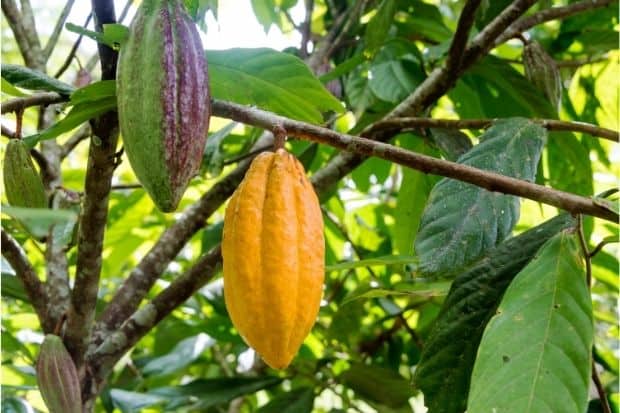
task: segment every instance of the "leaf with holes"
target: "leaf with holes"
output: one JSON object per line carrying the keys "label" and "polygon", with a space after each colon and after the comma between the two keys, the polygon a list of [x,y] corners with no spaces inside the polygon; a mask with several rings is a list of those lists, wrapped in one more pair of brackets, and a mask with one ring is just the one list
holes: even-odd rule
{"label": "leaf with holes", "polygon": [[[514,196],[493,192],[458,180],[443,178],[432,190],[421,220],[420,227],[415,243],[415,250],[420,259],[420,269],[423,274],[435,276],[451,276],[473,262],[488,249],[497,245],[510,234],[519,216],[519,199]],[[536,175],[537,167],[547,134],[543,127],[529,120],[522,118],[512,118],[498,121],[481,136],[479,144],[459,158],[459,163],[517,178],[532,181]]]}
{"label": "leaf with holes", "polygon": [[585,276],[575,234],[565,231],[555,236],[542,247],[537,257],[520,272],[509,287],[495,315],[490,321],[482,338],[472,376],[467,412],[473,413],[494,411],[503,413],[538,412],[583,412],[587,409],[593,338],[592,304],[585,280]]}
{"label": "leaf with holes", "polygon": [[462,413],[466,407],[471,372],[475,361],[477,349],[487,322],[493,315],[506,289],[511,281],[532,258],[543,244],[560,231],[575,225],[575,221],[569,214],[562,214],[513,238],[508,239],[484,256],[474,265],[455,279],[443,304],[440,312],[426,340],[414,378],[414,384],[423,391],[426,405],[430,411],[438,413]]}

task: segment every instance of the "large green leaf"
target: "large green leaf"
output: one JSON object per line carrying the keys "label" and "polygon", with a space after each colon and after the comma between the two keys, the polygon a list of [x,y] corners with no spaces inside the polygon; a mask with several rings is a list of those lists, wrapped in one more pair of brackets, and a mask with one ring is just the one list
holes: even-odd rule
{"label": "large green leaf", "polygon": [[[519,199],[513,196],[489,191],[473,185],[456,180],[444,178],[432,190],[421,220],[420,227],[415,243],[415,250],[420,259],[420,268],[423,273],[436,276],[451,276],[474,261],[487,249],[495,246],[509,235],[519,216]],[[480,137],[481,143],[458,159],[459,163],[517,178],[532,181],[535,177],[540,155],[546,139],[546,129],[522,117],[498,121]]]}
{"label": "large green leaf", "polygon": [[265,48],[249,49],[236,48],[227,50],[206,52],[209,68],[212,97],[233,101],[242,104],[252,104],[288,117],[320,124],[323,118],[321,113],[331,111],[341,112],[343,109],[339,101],[334,98],[301,60],[292,55]]}
{"label": "large green leaf", "polygon": [[204,350],[214,344],[214,340],[204,333],[201,333],[195,336],[186,338],[178,343],[169,353],[151,360],[144,366],[142,370],[145,375],[166,375],[177,371],[187,366],[200,357]]}
{"label": "large green leaf", "polygon": [[[419,171],[407,168],[402,168],[402,181],[398,193],[396,207],[394,213],[395,224],[393,228],[393,243],[400,254],[411,254],[418,229],[423,210],[431,190],[437,181],[436,177]],[[430,149],[428,145],[421,139],[409,134],[399,136],[399,146],[423,154],[435,156],[436,152]]]}
{"label": "large green leaf", "polygon": [[585,281],[585,276],[575,234],[565,231],[555,236],[542,247],[537,257],[520,272],[509,287],[495,315],[488,324],[481,341],[471,380],[471,389],[468,402],[468,412],[474,413],[495,411],[499,413],[544,412],[584,412],[587,408],[591,366],[591,351],[593,340],[593,326],[591,300]]}
{"label": "large green leaf", "polygon": [[368,23],[365,33],[366,45],[368,52],[371,54],[382,46],[389,32],[396,10],[396,0],[382,0],[377,9],[376,13]]}
{"label": "large green leaf", "polygon": [[341,374],[340,380],[343,384],[355,391],[357,395],[369,401],[393,408],[397,408],[408,404],[408,399],[414,395],[412,387],[409,381],[394,371],[390,369],[374,365],[352,364],[350,368]]}
{"label": "large green leaf", "polygon": [[257,413],[311,413],[313,408],[314,400],[314,390],[309,387],[301,387],[279,395],[273,399],[268,403],[257,410]]}
{"label": "large green leaf", "polygon": [[477,264],[455,279],[446,299],[427,339],[415,374],[414,383],[423,391],[427,407],[434,413],[461,413],[465,410],[471,374],[477,351],[485,326],[494,313],[508,285],[521,269],[526,265],[545,242],[562,230],[575,225],[575,220],[569,214],[563,214],[504,242],[479,260]]}
{"label": "large green leaf", "polygon": [[148,407],[165,404],[166,400],[165,398],[160,396],[123,390],[121,389],[110,389],[110,396],[115,406],[123,413],[130,413],[139,412]]}
{"label": "large green leaf", "polygon": [[74,87],[49,76],[43,73],[23,66],[10,64],[2,64],[1,67],[2,77],[14,86],[26,89],[35,90],[39,90],[56,92],[62,95],[70,95],[75,89]]}

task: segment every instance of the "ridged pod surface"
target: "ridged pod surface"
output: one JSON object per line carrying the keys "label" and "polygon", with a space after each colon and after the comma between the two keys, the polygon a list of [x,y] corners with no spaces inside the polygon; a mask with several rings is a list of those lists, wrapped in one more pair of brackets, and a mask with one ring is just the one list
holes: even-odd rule
{"label": "ridged pod surface", "polygon": [[125,150],[133,170],[159,209],[165,212],[175,211],[190,180],[199,170],[207,134],[210,114],[210,98],[208,84],[207,64],[201,41],[195,25],[185,10],[181,0],[144,0],[131,24],[129,38],[120,51],[117,75],[117,89],[119,122]]}
{"label": "ridged pod surface", "polygon": [[11,139],[7,145],[4,159],[3,172],[5,190],[8,201],[11,206],[31,208],[47,208],[47,199],[41,178],[35,167],[33,162],[30,156],[29,149],[23,141],[16,139]]}
{"label": "ridged pod surface", "polygon": [[559,107],[561,100],[562,89],[560,72],[554,59],[550,57],[542,46],[537,41],[531,41],[524,46],[523,53],[523,60],[525,75],[536,88],[543,92],[555,109]]}
{"label": "ridged pod surface", "polygon": [[82,413],[81,398],[81,389],[77,371],[74,363],[71,357],[59,336],[48,334],[41,345],[40,351],[36,367],[38,384],[40,392],[45,403],[51,413]]}
{"label": "ridged pod surface", "polygon": [[257,351],[269,366],[279,369],[288,366],[313,326],[319,310],[324,277],[324,241],[322,216],[318,199],[299,161],[283,149],[274,152],[262,153],[254,159],[244,179],[231,198],[225,213],[222,247],[225,302],[233,324],[249,345]]}

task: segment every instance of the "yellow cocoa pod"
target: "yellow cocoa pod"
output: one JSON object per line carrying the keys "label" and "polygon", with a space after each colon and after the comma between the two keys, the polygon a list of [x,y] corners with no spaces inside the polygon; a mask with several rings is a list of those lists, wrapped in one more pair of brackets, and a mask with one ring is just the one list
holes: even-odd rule
{"label": "yellow cocoa pod", "polygon": [[256,157],[238,188],[231,198],[225,213],[222,247],[225,302],[233,324],[248,344],[257,351],[270,367],[280,369],[288,366],[313,326],[319,310],[324,276],[324,241],[322,216],[318,199],[301,163],[292,155],[280,148],[275,152],[262,153]]}

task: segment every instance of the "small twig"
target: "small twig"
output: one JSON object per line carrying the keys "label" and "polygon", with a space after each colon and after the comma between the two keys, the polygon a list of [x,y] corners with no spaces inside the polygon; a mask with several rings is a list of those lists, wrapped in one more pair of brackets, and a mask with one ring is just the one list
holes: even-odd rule
{"label": "small twig", "polygon": [[[58,78],[67,70],[76,54],[78,48],[83,38],[83,34],[79,34],[78,38],[73,45],[67,57],[64,62],[53,77]],[[92,17],[92,12],[88,15],[83,27],[85,28],[87,27]]]}
{"label": "small twig", "polygon": [[604,413],[612,413],[612,411],[606,393],[605,389],[600,379],[594,360],[592,362],[592,374],[591,376],[600,399],[602,409]]}
{"label": "small twig", "polygon": [[311,28],[312,16],[312,12],[314,8],[314,0],[305,0],[305,19],[300,28],[301,33],[300,52],[300,57],[305,60],[308,56],[308,44],[310,40]]}
{"label": "small twig", "polygon": [[274,136],[274,150],[283,149],[287,138],[287,132],[285,128],[280,124],[275,124],[272,129],[272,132]]}
{"label": "small twig", "polygon": [[9,129],[9,128],[2,124],[1,127],[1,133],[2,135],[7,137],[10,139],[17,139],[17,136],[15,132]]}
{"label": "small twig", "polygon": [[600,242],[593,250],[588,253],[589,257],[591,258],[593,257],[601,251],[604,247],[606,245],[619,242],[618,238],[614,236],[609,236],[611,237],[607,237]]}
{"label": "small twig", "polygon": [[[459,129],[486,129],[499,119],[438,119],[419,117],[401,117],[388,119],[375,123],[372,128],[372,131],[406,131],[411,129],[428,128]],[[620,132],[590,124],[581,122],[569,121],[563,121],[551,119],[531,119],[531,121],[538,123],[542,126],[551,131],[566,131],[586,133],[592,136],[602,138],[616,142],[620,141]]]}
{"label": "small twig", "polygon": [[586,275],[586,283],[589,290],[592,284],[592,274],[591,261],[586,239],[585,234],[583,228],[583,217],[581,214],[577,214],[577,229],[579,241],[585,263]]}
{"label": "small twig", "polygon": [[17,277],[21,281],[27,295],[36,312],[38,317],[45,332],[52,332],[54,327],[53,323],[50,323],[47,314],[47,299],[44,286],[40,280],[34,268],[29,261],[27,256],[15,239],[2,229],[1,234],[2,254],[9,263],[15,272]]}
{"label": "small twig", "polygon": [[70,13],[73,6],[75,0],[67,0],[67,1],[58,19],[50,37],[46,45],[43,50],[43,55],[46,61],[48,60],[52,53],[57,43],[67,18]]}
{"label": "small twig", "polygon": [[143,188],[141,184],[137,183],[135,184],[123,184],[113,185],[111,186],[111,190],[121,190],[138,189]]}
{"label": "small twig", "polygon": [[468,42],[469,32],[475,21],[476,12],[482,0],[468,0],[464,6],[458,21],[456,32],[454,34],[452,43],[448,52],[448,56],[446,64],[446,70],[451,71],[457,71],[460,65],[463,55],[466,50],[467,40]]}
{"label": "small twig", "polygon": [[55,92],[41,92],[43,93],[38,93],[24,97],[10,99],[1,104],[1,114],[23,110],[32,106],[47,105],[66,101],[68,98]]}
{"label": "small twig", "polygon": [[612,0],[587,0],[576,3],[573,3],[565,6],[548,8],[535,13],[529,16],[521,18],[509,26],[495,41],[495,45],[501,44],[518,34],[523,32],[535,26],[549,21],[568,17],[586,11],[608,6],[614,1]]}
{"label": "small twig", "polygon": [[21,139],[22,135],[22,131],[23,117],[24,110],[23,108],[19,108],[15,110],[16,121],[15,126],[15,134],[17,139]]}

